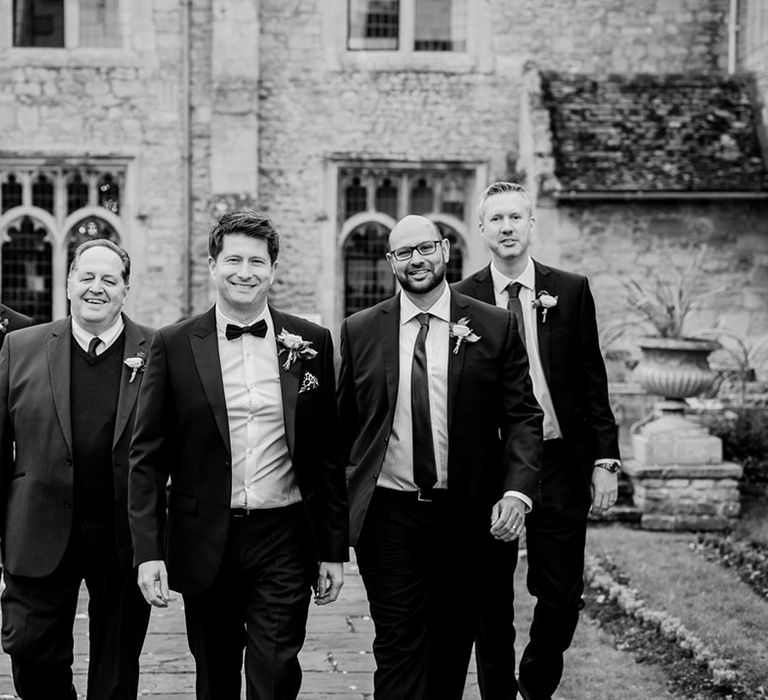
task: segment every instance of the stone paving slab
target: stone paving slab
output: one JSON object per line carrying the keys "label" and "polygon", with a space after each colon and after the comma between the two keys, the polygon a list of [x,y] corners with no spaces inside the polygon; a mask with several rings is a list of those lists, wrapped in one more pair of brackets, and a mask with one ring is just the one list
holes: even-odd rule
{"label": "stone paving slab", "polygon": [[[306,642],[301,657],[304,674],[300,700],[372,700],[373,657],[371,651],[373,625],[368,613],[364,589],[357,568],[353,564],[346,569],[346,581],[339,601],[331,606],[311,607]],[[555,697],[559,700],[628,700],[668,697],[663,691],[663,678],[655,679],[655,685],[648,686],[648,670],[636,665],[632,657],[613,648],[611,639],[584,620],[578,629],[571,652],[566,656],[565,680]],[[181,596],[177,596],[169,609],[153,611],[141,661],[140,697],[152,700],[194,700],[194,662],[187,648]],[[620,691],[615,685],[609,697],[594,698],[586,689],[591,683],[579,673],[579,665],[585,654],[596,655],[606,660],[606,675],[615,676],[619,667],[626,666],[625,675],[618,674],[625,685]],[[88,655],[87,639],[86,594],[82,592],[76,621],[75,680],[80,697],[84,697]],[[528,630],[533,603],[525,590],[526,559],[522,558],[518,568],[516,586],[518,624],[520,629]],[[0,700],[15,699],[8,657],[0,654]],[[464,700],[479,700],[474,659],[468,675]],[[518,654],[528,636],[523,632],[518,635]]]}

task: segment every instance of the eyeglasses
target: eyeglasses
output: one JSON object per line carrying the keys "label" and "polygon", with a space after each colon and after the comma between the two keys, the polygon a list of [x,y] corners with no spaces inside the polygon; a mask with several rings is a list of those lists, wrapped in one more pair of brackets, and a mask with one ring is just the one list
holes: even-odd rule
{"label": "eyeglasses", "polygon": [[443,241],[430,240],[422,242],[415,246],[402,246],[389,252],[396,261],[405,261],[411,259],[415,250],[422,256],[432,255]]}

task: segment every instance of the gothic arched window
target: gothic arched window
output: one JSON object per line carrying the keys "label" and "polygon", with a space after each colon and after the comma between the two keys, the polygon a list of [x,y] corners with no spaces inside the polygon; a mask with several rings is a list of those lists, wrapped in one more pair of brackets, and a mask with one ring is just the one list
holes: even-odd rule
{"label": "gothic arched window", "polygon": [[22,204],[23,198],[23,191],[22,184],[17,179],[15,175],[10,174],[0,188],[1,192],[2,204],[0,213],[3,213],[13,208]]}
{"label": "gothic arched window", "polygon": [[48,231],[30,216],[26,216],[7,229],[7,239],[2,246],[2,284],[0,294],[3,302],[17,311],[33,318],[38,322],[50,321],[52,317],[52,253]]}
{"label": "gothic arched window", "polygon": [[385,257],[388,250],[388,242],[389,228],[379,222],[367,222],[357,227],[349,234],[344,245],[344,316],[369,307],[391,296],[394,291],[394,277],[390,266]]}
{"label": "gothic arched window", "polygon": [[45,175],[41,173],[33,180],[32,187],[32,205],[40,208],[52,214],[54,213],[54,185],[51,179]]}
{"label": "gothic arched window", "polygon": [[89,190],[88,183],[83,180],[79,172],[72,176],[67,185],[67,215],[81,208],[87,206],[89,199]]}
{"label": "gothic arched window", "polygon": [[96,239],[109,239],[119,244],[119,238],[112,226],[104,220],[97,217],[89,217],[78,222],[75,226],[71,228],[67,235],[67,269],[69,269],[76,249],[80,244],[86,241]]}

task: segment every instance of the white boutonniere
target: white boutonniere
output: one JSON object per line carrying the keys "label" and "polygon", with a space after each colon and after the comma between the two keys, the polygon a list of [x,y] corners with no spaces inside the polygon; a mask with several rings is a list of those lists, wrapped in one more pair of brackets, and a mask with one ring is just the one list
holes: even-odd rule
{"label": "white boutonniere", "polygon": [[129,383],[133,382],[137,375],[137,373],[143,373],[146,365],[146,353],[142,352],[138,352],[135,356],[126,358],[124,360],[124,364],[131,370],[131,374],[129,378]]}
{"label": "white boutonniere", "polygon": [[462,342],[466,341],[472,343],[477,342],[481,338],[474,333],[469,325],[470,321],[468,317],[463,317],[456,323],[449,323],[449,333],[451,338],[455,338],[456,341],[452,353],[458,354]]}
{"label": "white boutonniere", "polygon": [[545,290],[539,291],[536,299],[532,303],[533,309],[542,308],[542,323],[546,323],[547,312],[551,308],[557,306],[558,300],[558,296],[554,296]]}
{"label": "white boutonniere", "polygon": [[287,371],[296,360],[297,358],[306,359],[312,359],[317,355],[317,351],[311,348],[311,341],[305,341],[300,335],[288,333],[284,328],[276,338],[276,340],[280,348],[278,355],[287,354],[286,360],[282,365],[283,369]]}
{"label": "white boutonniere", "polygon": [[9,320],[7,317],[3,317],[1,318],[0,319],[0,333],[4,334],[8,332]]}

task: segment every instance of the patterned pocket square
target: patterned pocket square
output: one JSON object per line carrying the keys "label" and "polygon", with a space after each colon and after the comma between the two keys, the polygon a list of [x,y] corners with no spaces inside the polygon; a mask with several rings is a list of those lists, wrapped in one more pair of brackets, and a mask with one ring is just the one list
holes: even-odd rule
{"label": "patterned pocket square", "polygon": [[309,372],[305,372],[303,376],[301,386],[299,390],[299,394],[319,388],[319,381],[313,374]]}

